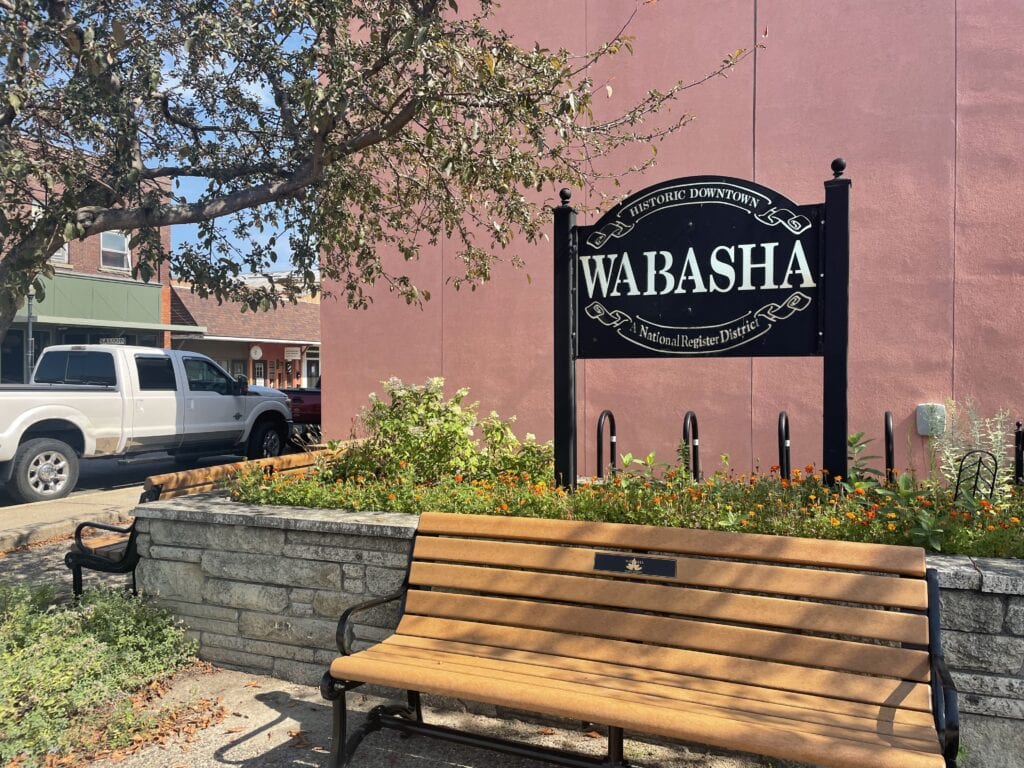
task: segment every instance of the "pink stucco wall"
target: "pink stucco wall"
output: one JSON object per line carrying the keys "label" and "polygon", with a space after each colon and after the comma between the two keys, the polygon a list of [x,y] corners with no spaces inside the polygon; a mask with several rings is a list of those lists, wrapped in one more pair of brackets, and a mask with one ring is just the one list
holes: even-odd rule
{"label": "pink stucco wall", "polygon": [[[611,107],[624,105],[649,87],[704,75],[731,49],[750,46],[768,28],[767,47],[729,76],[687,92],[681,107],[699,118],[659,148],[659,166],[626,185],[635,190],[668,178],[708,173],[753,179],[801,203],[820,202],[832,157],[844,156],[853,185],[851,209],[850,428],[880,439],[884,410],[896,414],[897,465],[922,464],[925,445],[913,430],[916,403],[974,399],[984,412],[1005,406],[1015,418],[1024,408],[1024,369],[1022,245],[1024,78],[1016,43],[1024,36],[1024,4],[1017,0],[677,0],[641,5],[632,26],[637,52],[599,73],[615,86]],[[416,282],[435,296],[421,310],[381,292],[370,311],[352,311],[330,299],[322,305],[326,434],[345,436],[368,393],[392,374],[411,381],[442,374],[452,387],[469,386],[483,409],[519,415],[518,430],[549,438],[552,431],[551,253],[548,247],[522,248],[526,271],[498,267],[491,283],[473,293],[454,291],[445,281],[453,272],[452,249],[441,246],[410,268]],[[697,411],[707,469],[725,452],[739,471],[776,464],[775,427],[778,411],[789,411],[794,441],[793,466],[820,461],[821,360],[762,359],[582,361],[577,365],[582,472],[594,472],[594,425],[599,410],[612,407],[619,422],[619,450],[672,456],[684,411]],[[593,0],[518,0],[503,9],[502,23],[523,42],[580,49],[597,45],[619,29],[634,3]]]}

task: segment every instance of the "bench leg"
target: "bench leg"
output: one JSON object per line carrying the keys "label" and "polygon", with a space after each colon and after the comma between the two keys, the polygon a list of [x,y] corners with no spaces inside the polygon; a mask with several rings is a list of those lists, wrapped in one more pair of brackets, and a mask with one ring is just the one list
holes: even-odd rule
{"label": "bench leg", "polygon": [[628,764],[624,759],[623,734],[623,729],[618,727],[608,727],[608,752],[606,764],[612,766],[619,768],[628,768]]}
{"label": "bench leg", "polygon": [[83,591],[83,584],[82,569],[80,565],[71,566],[73,581],[73,593],[76,598],[81,596]]}
{"label": "bench leg", "polygon": [[408,694],[408,702],[409,708],[413,714],[416,722],[423,723],[423,717],[420,692],[411,690],[407,692]]}
{"label": "bench leg", "polygon": [[333,701],[333,721],[330,764],[331,768],[343,768],[346,761],[347,721],[346,692],[341,691]]}

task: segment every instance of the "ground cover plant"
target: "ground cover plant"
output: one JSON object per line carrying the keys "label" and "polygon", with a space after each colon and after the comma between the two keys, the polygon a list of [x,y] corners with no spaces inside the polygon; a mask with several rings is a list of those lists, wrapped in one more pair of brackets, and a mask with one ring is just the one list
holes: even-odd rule
{"label": "ground cover plant", "polygon": [[1024,491],[1012,485],[1001,485],[992,498],[953,497],[953,489],[941,478],[921,480],[907,473],[886,484],[865,451],[868,446],[861,433],[849,438],[850,477],[830,479],[812,465],[793,470],[791,478],[780,478],[777,466],[753,474],[733,472],[723,456],[723,468],[701,481],[687,474],[685,460],[661,465],[654,456],[623,456],[625,468],[604,481],[585,483],[573,494],[553,485],[552,445],[516,439],[509,423],[492,414],[484,420],[477,417],[477,405],[466,403],[466,389],[445,400],[441,379],[432,379],[423,386],[408,386],[394,379],[384,386],[388,399],[373,397],[362,418],[369,435],[361,445],[337,452],[306,474],[268,477],[259,472],[243,472],[231,485],[232,497],[241,502],[358,510],[383,510],[418,514],[429,511],[528,516],[672,526],[922,546],[932,551],[1003,557],[1024,557]]}
{"label": "ground cover plant", "polygon": [[126,748],[160,723],[161,715],[148,713],[140,706],[148,689],[194,659],[194,647],[168,613],[117,589],[88,590],[78,603],[63,607],[52,606],[52,590],[0,585],[0,765],[21,767],[81,764],[81,755]]}

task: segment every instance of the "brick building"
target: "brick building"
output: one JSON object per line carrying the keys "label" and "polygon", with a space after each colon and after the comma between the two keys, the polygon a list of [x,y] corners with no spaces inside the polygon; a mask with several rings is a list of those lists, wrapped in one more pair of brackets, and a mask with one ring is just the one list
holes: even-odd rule
{"label": "brick building", "polygon": [[[135,257],[129,245],[130,233],[109,232],[80,241],[73,241],[51,257],[54,276],[43,280],[46,295],[26,303],[15,317],[14,323],[0,344],[0,381],[7,383],[22,383],[31,364],[45,346],[56,344],[110,343],[164,347],[170,346],[171,332],[201,333],[203,329],[193,324],[177,326],[171,322],[171,297],[166,264],[162,265],[157,275],[148,283],[133,278],[131,272]],[[170,249],[170,228],[161,229],[161,240],[166,251]],[[34,349],[30,352],[27,335],[30,308],[32,313],[32,340]]]}
{"label": "brick building", "polygon": [[233,375],[245,374],[252,384],[275,387],[317,387],[320,376],[320,335],[319,302],[312,298],[265,312],[243,312],[241,305],[231,302],[218,303],[215,299],[204,299],[192,292],[188,285],[174,284],[171,288],[170,317],[172,323],[180,327],[193,326],[204,330],[172,333],[172,348],[199,352],[212,358]]}

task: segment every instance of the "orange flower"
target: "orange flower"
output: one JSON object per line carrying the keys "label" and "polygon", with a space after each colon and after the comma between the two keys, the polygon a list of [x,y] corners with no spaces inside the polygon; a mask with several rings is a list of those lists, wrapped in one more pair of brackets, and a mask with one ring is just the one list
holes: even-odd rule
{"label": "orange flower", "polygon": [[985,529],[989,532],[994,532],[996,529],[994,525],[989,524]]}
{"label": "orange flower", "polygon": [[865,495],[866,492],[864,488],[860,487],[859,487],[854,490],[856,494],[861,496]]}
{"label": "orange flower", "polygon": [[463,481],[463,477],[460,473],[455,475],[455,480],[457,483],[461,483]]}
{"label": "orange flower", "polygon": [[811,464],[807,464],[805,467],[805,472],[809,473],[813,472],[814,468],[815,467]]}
{"label": "orange flower", "polygon": [[841,520],[835,517],[831,517],[830,520],[832,526],[836,526],[840,525],[841,521]]}
{"label": "orange flower", "polygon": [[887,526],[888,531],[892,532],[896,530],[896,528],[895,524],[891,523],[890,522]]}

